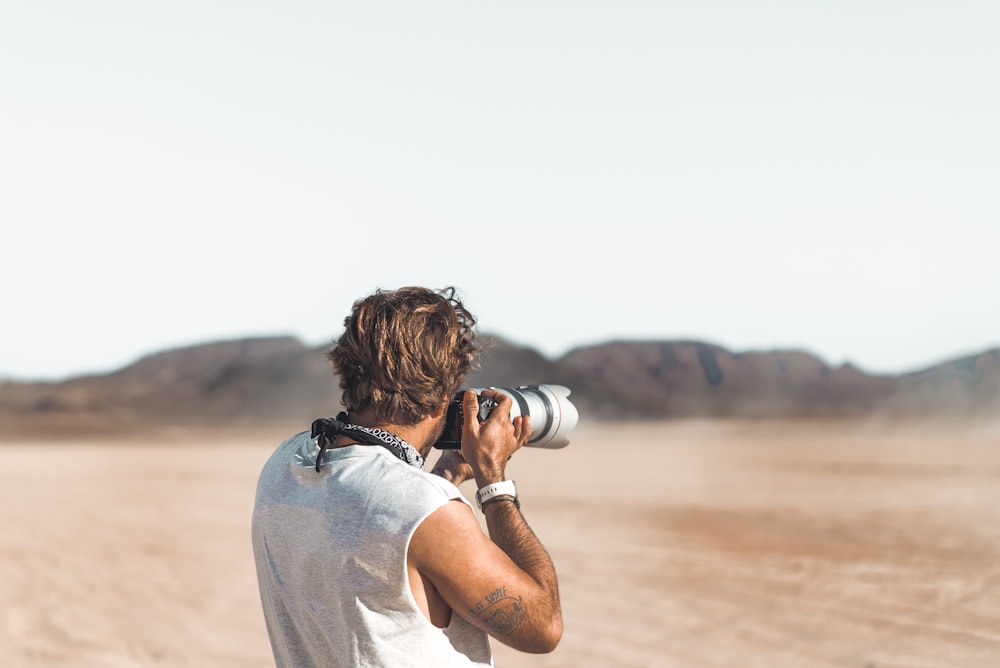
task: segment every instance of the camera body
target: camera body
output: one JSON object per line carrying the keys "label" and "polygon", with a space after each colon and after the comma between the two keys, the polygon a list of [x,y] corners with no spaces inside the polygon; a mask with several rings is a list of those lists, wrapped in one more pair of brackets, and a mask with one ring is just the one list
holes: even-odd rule
{"label": "camera body", "polygon": [[[577,425],[578,411],[568,398],[571,390],[561,385],[539,384],[508,388],[488,388],[504,393],[512,398],[511,418],[522,416],[530,417],[532,433],[527,446],[553,449],[566,447],[569,443],[568,434]],[[484,388],[462,388],[453,396],[446,411],[445,424],[441,437],[434,443],[434,447],[440,449],[459,449],[461,445],[462,426],[465,419],[462,398],[465,392],[471,389],[478,394],[479,410],[476,417],[480,421],[487,419],[497,405],[496,401],[481,393]]]}

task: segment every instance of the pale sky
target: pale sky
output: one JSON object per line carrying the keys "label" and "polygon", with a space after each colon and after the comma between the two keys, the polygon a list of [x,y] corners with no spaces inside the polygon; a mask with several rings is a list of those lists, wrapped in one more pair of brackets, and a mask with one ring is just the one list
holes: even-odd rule
{"label": "pale sky", "polygon": [[871,372],[901,372],[1000,345],[1000,6],[985,2],[550,2],[172,2],[7,0],[0,5],[0,322],[0,376],[54,379],[83,372],[110,371],[160,348],[252,335],[291,334],[312,346],[336,336],[353,300],[380,287],[456,285],[483,329],[552,356],[609,339],[702,339],[737,351],[780,348],[808,349],[832,365],[850,361]]}

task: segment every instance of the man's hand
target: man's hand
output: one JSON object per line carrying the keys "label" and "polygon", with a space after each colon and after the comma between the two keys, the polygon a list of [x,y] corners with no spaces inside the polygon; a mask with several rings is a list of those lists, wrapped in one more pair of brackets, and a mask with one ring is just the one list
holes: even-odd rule
{"label": "man's hand", "polygon": [[432,474],[437,475],[451,482],[457,486],[474,476],[473,470],[463,457],[460,451],[456,450],[444,450],[432,470]]}
{"label": "man's hand", "polygon": [[511,420],[510,415],[512,400],[507,394],[494,390],[485,390],[481,392],[499,403],[481,424],[476,417],[480,408],[475,391],[467,390],[463,396],[463,428],[461,448],[461,455],[470,468],[478,487],[504,480],[505,468],[510,457],[528,441],[531,433],[529,416],[519,416]]}

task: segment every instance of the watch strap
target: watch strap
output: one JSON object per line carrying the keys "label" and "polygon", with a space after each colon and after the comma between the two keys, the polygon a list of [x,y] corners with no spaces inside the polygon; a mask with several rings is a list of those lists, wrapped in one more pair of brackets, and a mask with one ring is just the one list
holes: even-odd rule
{"label": "watch strap", "polygon": [[484,512],[487,505],[494,503],[506,501],[512,502],[516,508],[520,509],[520,502],[516,496],[506,495],[497,495],[485,500],[479,508]]}
{"label": "watch strap", "polygon": [[517,492],[515,483],[511,480],[505,480],[486,485],[476,491],[476,501],[481,510],[483,505],[491,499],[500,496],[507,496],[512,497],[515,501],[517,498]]}

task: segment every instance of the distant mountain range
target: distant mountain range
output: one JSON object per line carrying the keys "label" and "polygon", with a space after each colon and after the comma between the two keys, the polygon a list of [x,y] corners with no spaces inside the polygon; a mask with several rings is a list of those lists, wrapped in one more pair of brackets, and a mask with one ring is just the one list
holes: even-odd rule
{"label": "distant mountain range", "polygon": [[[467,386],[513,386],[545,382],[567,385],[584,421],[712,417],[766,418],[887,415],[1000,416],[1000,347],[901,375],[871,375],[851,365],[832,367],[808,352],[791,350],[737,352],[699,341],[618,341],[577,348],[557,359],[488,335],[492,343],[480,358],[480,368],[469,376]],[[112,373],[77,377],[60,382],[1,382],[0,387],[0,434],[62,431],[93,432],[170,425],[308,425],[314,418],[338,412],[340,391],[324,355],[326,347],[309,347],[289,336],[216,342],[162,351]]]}

